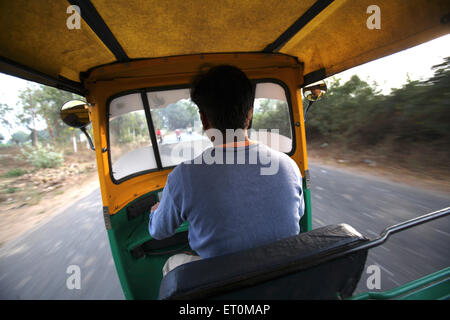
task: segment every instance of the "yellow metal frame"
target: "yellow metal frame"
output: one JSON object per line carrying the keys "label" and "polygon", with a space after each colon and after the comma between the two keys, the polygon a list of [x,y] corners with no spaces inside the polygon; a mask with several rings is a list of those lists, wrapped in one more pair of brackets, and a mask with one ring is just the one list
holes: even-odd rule
{"label": "yellow metal frame", "polygon": [[131,201],[149,192],[163,188],[171,169],[139,175],[116,185],[111,178],[108,157],[107,146],[107,126],[106,107],[108,99],[112,96],[122,92],[144,88],[173,86],[178,85],[189,85],[193,77],[200,70],[205,67],[222,64],[229,64],[234,65],[242,69],[250,79],[274,79],[282,81],[289,88],[292,108],[296,143],[296,149],[291,157],[298,165],[304,177],[307,166],[307,156],[301,90],[303,82],[303,65],[294,57],[282,54],[244,53],[226,53],[222,54],[204,54],[180,56],[133,61],[128,63],[120,63],[99,67],[92,70],[84,83],[88,90],[87,100],[90,104],[90,116],[93,128],[99,179],[104,207],[108,207],[110,214],[115,214]]}

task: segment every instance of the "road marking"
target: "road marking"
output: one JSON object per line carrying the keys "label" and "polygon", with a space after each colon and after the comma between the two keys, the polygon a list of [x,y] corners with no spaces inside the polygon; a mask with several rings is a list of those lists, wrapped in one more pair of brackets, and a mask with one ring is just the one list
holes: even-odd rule
{"label": "road marking", "polygon": [[374,264],[378,265],[378,266],[392,277],[394,277],[394,274],[388,270],[380,264],[374,261],[373,260]]}
{"label": "road marking", "polygon": [[341,196],[350,201],[354,200],[352,199],[354,198],[350,195],[346,194],[340,194]]}
{"label": "road marking", "polygon": [[316,218],[313,218],[313,222],[314,221],[320,225],[323,226],[325,226],[325,224],[320,220]]}
{"label": "road marking", "polygon": [[388,280],[392,281],[392,282],[398,286],[402,285],[390,277],[388,277]]}
{"label": "road marking", "polygon": [[323,191],[324,189],[322,187],[318,186],[314,187],[318,190]]}
{"label": "road marking", "polygon": [[421,254],[417,251],[412,250],[406,247],[403,247],[403,250],[415,255],[421,258],[427,259],[430,258]]}
{"label": "road marking", "polygon": [[375,219],[373,216],[368,214],[364,212],[362,212],[362,214],[372,219]]}
{"label": "road marking", "polygon": [[319,196],[321,195],[314,194],[314,197],[320,200],[324,199],[322,198],[324,197]]}
{"label": "road marking", "polygon": [[379,234],[369,229],[366,229],[367,232],[373,235],[378,236],[379,236]]}
{"label": "road marking", "polygon": [[443,234],[447,236],[450,236],[450,234],[444,231],[434,228],[433,229],[437,232]]}
{"label": "road marking", "polygon": [[26,285],[32,278],[33,277],[30,276],[26,277],[20,281],[18,285],[14,288],[17,290],[20,289]]}
{"label": "road marking", "polygon": [[91,257],[85,262],[84,267],[87,267],[91,265],[95,262],[96,258],[97,257],[93,256]]}

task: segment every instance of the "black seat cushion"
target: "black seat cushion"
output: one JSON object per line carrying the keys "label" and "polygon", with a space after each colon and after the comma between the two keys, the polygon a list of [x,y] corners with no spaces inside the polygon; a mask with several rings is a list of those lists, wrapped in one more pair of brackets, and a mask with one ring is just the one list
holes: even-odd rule
{"label": "black seat cushion", "polygon": [[181,265],[167,274],[161,281],[159,299],[318,299],[328,299],[345,298],[352,294],[360,278],[367,256],[367,250],[361,250],[336,258],[331,255],[346,250],[368,240],[350,226],[345,224],[327,226],[291,237],[260,247],[212,258],[205,259]]}

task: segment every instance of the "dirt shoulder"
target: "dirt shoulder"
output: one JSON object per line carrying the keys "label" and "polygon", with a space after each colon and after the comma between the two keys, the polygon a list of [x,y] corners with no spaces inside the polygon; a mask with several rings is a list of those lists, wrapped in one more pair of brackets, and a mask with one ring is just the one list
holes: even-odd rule
{"label": "dirt shoulder", "polygon": [[0,209],[1,222],[0,225],[0,247],[8,242],[17,238],[30,229],[47,219],[59,213],[79,199],[87,195],[97,188],[99,188],[97,173],[91,173],[89,174],[81,174],[70,178],[65,181],[64,186],[45,193],[37,204],[29,205],[22,203],[1,204]]}
{"label": "dirt shoulder", "polygon": [[392,182],[414,186],[428,190],[433,191],[450,194],[450,171],[445,167],[426,167],[414,165],[411,166],[401,162],[391,161],[388,157],[356,152],[341,154],[333,151],[323,150],[316,148],[308,151],[308,160],[309,164],[315,164],[327,166],[340,170],[350,172],[355,174],[381,178]]}
{"label": "dirt shoulder", "polygon": [[64,164],[57,168],[36,169],[17,157],[20,152],[20,148],[1,148],[0,154],[0,247],[14,239],[50,217],[57,214],[77,200],[87,195],[100,186],[99,185],[94,153],[86,150],[79,151],[75,154],[68,152],[64,157]]}

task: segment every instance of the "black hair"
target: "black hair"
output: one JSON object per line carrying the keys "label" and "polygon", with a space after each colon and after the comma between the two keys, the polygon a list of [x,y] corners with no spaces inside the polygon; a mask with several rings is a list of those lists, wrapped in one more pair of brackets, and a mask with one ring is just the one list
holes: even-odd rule
{"label": "black hair", "polygon": [[206,116],[211,123],[213,127],[223,132],[227,129],[242,129],[248,126],[247,120],[249,112],[253,107],[254,95],[253,85],[244,72],[235,66],[227,65],[220,65],[210,69],[205,73],[201,73],[196,76],[192,82],[190,94],[192,100]]}

